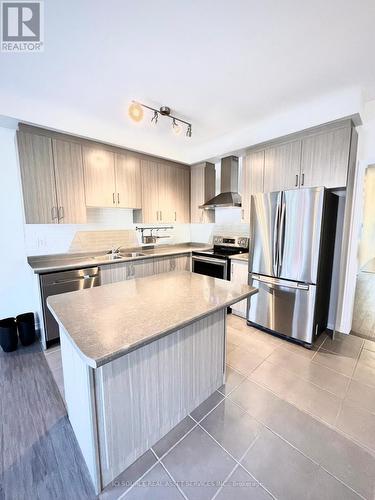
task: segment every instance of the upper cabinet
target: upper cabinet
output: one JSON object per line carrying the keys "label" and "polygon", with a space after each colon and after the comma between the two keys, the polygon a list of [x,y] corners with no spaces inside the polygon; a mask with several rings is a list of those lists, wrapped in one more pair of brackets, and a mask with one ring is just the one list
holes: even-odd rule
{"label": "upper cabinet", "polygon": [[142,222],[147,223],[189,223],[190,219],[189,192],[190,194],[190,177],[189,168],[184,166],[180,166],[161,161],[159,162],[147,160],[142,160],[141,165],[142,191]]}
{"label": "upper cabinet", "polygon": [[307,137],[302,140],[302,152],[300,185],[305,187],[324,186],[328,188],[346,187],[351,141],[351,135],[352,131],[351,127],[345,127],[328,131],[320,134]]}
{"label": "upper cabinet", "polygon": [[86,223],[86,212],[84,195],[83,170],[81,148],[79,144],[61,140],[53,140],[49,137],[21,130],[17,133],[26,223],[35,224],[62,223]]}
{"label": "upper cabinet", "polygon": [[117,200],[117,196],[115,182],[115,154],[99,147],[92,147],[84,146],[83,151],[86,204],[89,207],[112,207],[116,206]]}
{"label": "upper cabinet", "polygon": [[83,146],[85,181],[86,205],[90,207],[116,207],[123,208],[140,209],[142,205],[140,163],[139,158],[134,155],[125,153],[116,153],[100,147]]}
{"label": "upper cabinet", "polygon": [[242,165],[242,184],[241,193],[242,203],[241,218],[242,222],[250,223],[250,217],[251,195],[260,192],[264,192],[264,172],[265,150],[258,151],[250,152],[244,157]]}
{"label": "upper cabinet", "polygon": [[124,208],[142,209],[142,204],[141,173],[140,158],[130,154],[115,154],[115,174],[116,180],[117,206]]}
{"label": "upper cabinet", "polygon": [[59,222],[70,224],[81,224],[86,222],[86,211],[83,173],[82,154],[81,145],[57,139],[52,140],[55,173]]}
{"label": "upper cabinet", "polygon": [[191,166],[191,198],[190,202],[191,212],[191,223],[211,223],[215,222],[215,210],[211,209],[207,210],[198,208],[215,196],[216,180],[215,165],[207,162],[205,162]]}
{"label": "upper cabinet", "polygon": [[264,180],[264,192],[269,192],[281,190],[291,189],[299,186],[300,167],[301,157],[301,141],[294,141],[289,143],[279,145],[268,148],[265,151]]}

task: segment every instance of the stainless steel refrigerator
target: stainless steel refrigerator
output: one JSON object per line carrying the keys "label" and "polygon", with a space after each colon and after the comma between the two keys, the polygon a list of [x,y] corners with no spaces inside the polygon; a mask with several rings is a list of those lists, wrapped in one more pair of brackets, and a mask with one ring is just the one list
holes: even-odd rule
{"label": "stainless steel refrigerator", "polygon": [[321,187],[255,194],[251,197],[251,238],[249,265],[249,283],[258,288],[259,292],[248,300],[248,323],[270,332],[289,337],[311,346],[318,335],[326,329],[328,316],[337,214],[337,196]]}

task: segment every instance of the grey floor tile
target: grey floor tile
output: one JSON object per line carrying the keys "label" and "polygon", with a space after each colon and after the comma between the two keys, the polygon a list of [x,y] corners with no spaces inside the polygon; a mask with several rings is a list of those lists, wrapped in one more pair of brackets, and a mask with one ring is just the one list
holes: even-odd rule
{"label": "grey floor tile", "polygon": [[218,404],[223,400],[223,396],[220,392],[216,391],[200,405],[193,411],[191,413],[191,417],[192,415],[193,419],[199,422],[202,419]]}
{"label": "grey floor tile", "polygon": [[142,475],[156,463],[156,459],[153,453],[149,450],[139,458],[135,462],[108,485],[99,496],[101,500],[114,500],[118,499],[120,495],[124,494]]}
{"label": "grey floor tile", "polygon": [[323,420],[333,426],[340,409],[342,400],[338,397],[302,379],[292,386],[285,399],[300,408]]}
{"label": "grey floor tile", "polygon": [[341,430],[361,443],[371,449],[375,451],[375,415],[363,409],[353,405],[352,403],[345,401],[343,405],[337,421],[337,428]]}
{"label": "grey floor tile", "polygon": [[320,346],[320,343],[319,338],[316,344],[310,349],[303,346],[297,343],[283,339],[283,343],[282,343],[281,347],[297,354],[311,360],[315,355]]}
{"label": "grey floor tile", "polygon": [[375,341],[373,340],[365,340],[364,347],[364,349],[369,350],[373,352],[375,352]]}
{"label": "grey floor tile", "polygon": [[358,357],[364,342],[362,339],[353,335],[347,335],[339,333],[335,333],[334,339],[327,337],[322,346],[326,350],[343,356]]}
{"label": "grey floor tile", "polygon": [[311,360],[294,352],[282,348],[275,351],[267,358],[267,361],[286,369],[294,373],[298,376],[340,397],[344,397],[350,380],[349,377],[347,377],[316,363],[311,362]]}
{"label": "grey floor tile", "polygon": [[161,465],[158,464],[146,474],[141,480],[137,482],[131,490],[125,495],[124,500],[181,500],[184,498],[176,486]]}
{"label": "grey floor tile", "polygon": [[346,397],[346,400],[358,406],[371,412],[375,413],[375,388],[368,385],[362,383],[356,380],[352,379],[350,383]]}
{"label": "grey floor tile", "polygon": [[240,466],[238,466],[228,479],[215,498],[215,500],[271,500],[272,498],[253,477]]}
{"label": "grey floor tile", "polygon": [[353,355],[345,356],[325,350],[323,343],[323,347],[318,351],[314,357],[313,362],[317,363],[340,373],[347,376],[351,377],[355,366],[357,361],[357,355]]}
{"label": "grey floor tile", "polygon": [[174,479],[179,482],[181,488],[190,500],[209,499],[216,493],[222,483],[234,468],[236,463],[202,428],[196,427],[161,460]]}
{"label": "grey floor tile", "polygon": [[217,406],[201,423],[201,424],[207,431],[212,436],[230,453],[238,460],[243,456],[247,449],[260,433],[262,426],[253,418],[247,413],[229,400],[226,399]]}
{"label": "grey floor tile", "polygon": [[361,353],[353,377],[356,380],[368,385],[375,386],[375,352],[364,349]]}
{"label": "grey floor tile", "polygon": [[159,458],[163,455],[178,441],[189,431],[196,425],[195,421],[190,418],[189,415],[178,424],[167,434],[155,444],[152,448]]}
{"label": "grey floor tile", "polygon": [[298,377],[293,373],[269,362],[266,360],[249,375],[249,379],[254,381],[268,388],[281,397],[286,397],[293,389],[297,385],[299,381]]}
{"label": "grey floor tile", "polygon": [[238,346],[230,352],[227,356],[227,364],[239,372],[246,376],[251,372],[259,365],[260,365],[267,356],[259,354],[255,349],[251,351]]}
{"label": "grey floor tile", "polygon": [[277,397],[267,390],[250,381],[245,381],[228,396],[246,409],[252,415],[309,457],[318,463],[332,474],[364,497],[370,499],[375,498],[375,457],[346,437],[293,405]]}
{"label": "grey floor tile", "polygon": [[280,500],[299,500],[306,497],[306,493],[312,488],[317,471],[319,466],[314,463],[269,430],[264,428],[261,434],[242,461],[243,466],[269,491]]}
{"label": "grey floor tile", "polygon": [[319,468],[311,490],[307,496],[308,500],[360,500],[361,497],[325,471],[321,468]]}
{"label": "grey floor tile", "polygon": [[226,377],[225,384],[218,389],[222,394],[226,395],[228,394],[235,388],[244,380],[245,380],[245,376],[236,371],[229,366],[227,364],[226,371]]}

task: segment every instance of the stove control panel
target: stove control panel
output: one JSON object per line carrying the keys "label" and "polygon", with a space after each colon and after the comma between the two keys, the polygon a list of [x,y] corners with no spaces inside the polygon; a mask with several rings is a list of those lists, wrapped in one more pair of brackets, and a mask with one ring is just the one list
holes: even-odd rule
{"label": "stove control panel", "polygon": [[213,244],[216,246],[222,246],[235,247],[248,248],[249,242],[249,238],[245,237],[227,237],[215,235],[213,238]]}

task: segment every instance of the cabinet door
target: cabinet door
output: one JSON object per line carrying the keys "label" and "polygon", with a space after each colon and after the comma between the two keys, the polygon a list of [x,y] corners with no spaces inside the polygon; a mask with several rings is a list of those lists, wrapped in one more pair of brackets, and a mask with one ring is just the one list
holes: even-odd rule
{"label": "cabinet door", "polygon": [[[231,281],[235,283],[240,285],[247,284],[248,280],[248,263],[246,262],[231,260]],[[233,313],[240,316],[245,318],[247,314],[247,299],[245,299],[232,305],[231,307]]]}
{"label": "cabinet door", "polygon": [[265,151],[249,152],[243,160],[242,177],[242,189],[241,193],[242,199],[242,206],[241,217],[243,222],[250,223],[250,217],[251,195],[259,192],[263,192],[264,184],[264,163]]}
{"label": "cabinet door", "polygon": [[20,165],[23,193],[25,216],[26,223],[35,224],[58,223],[57,208],[56,188],[53,164],[52,143],[50,138],[21,131],[17,133]]}
{"label": "cabinet door", "polygon": [[159,217],[159,222],[166,223],[170,223],[175,222],[177,208],[177,193],[176,178],[174,174],[174,168],[168,164],[164,163],[158,163],[158,195]]}
{"label": "cabinet door", "polygon": [[324,186],[328,188],[341,187],[345,187],[347,182],[347,173],[349,158],[351,135],[351,128],[347,127],[326,132],[322,134],[305,138],[302,143],[301,182],[301,186],[308,187],[315,187]]}
{"label": "cabinet door", "polygon": [[215,169],[214,165],[209,165],[203,164],[201,165],[193,166],[191,169],[191,201],[190,205],[191,215],[191,223],[211,223],[215,222],[215,210],[207,210],[201,209],[198,207],[215,196]]}
{"label": "cabinet door", "polygon": [[302,141],[294,141],[294,142],[278,145],[265,150],[264,184],[264,192],[271,192],[295,188],[299,186],[300,176],[301,142]]}
{"label": "cabinet door", "polygon": [[171,259],[168,255],[168,257],[160,257],[154,258],[153,270],[153,274],[158,274],[168,272],[172,271],[171,270]]}
{"label": "cabinet door", "polygon": [[84,146],[83,148],[84,170],[86,205],[92,207],[116,207],[114,154],[104,149]]}
{"label": "cabinet door", "polygon": [[188,255],[179,255],[172,257],[172,261],[173,259],[174,261],[171,266],[171,270],[180,271],[190,271],[191,266],[190,265],[191,258],[189,253]]}
{"label": "cabinet door", "polygon": [[69,224],[82,224],[86,222],[86,211],[83,170],[82,153],[81,145],[57,139],[53,139],[52,144],[55,169],[59,222]]}
{"label": "cabinet door", "polygon": [[111,281],[109,282],[113,283],[123,281],[134,278],[133,271],[133,264],[130,260],[129,262],[125,262],[113,264],[110,265],[111,269]]}
{"label": "cabinet door", "polygon": [[154,261],[153,257],[148,259],[141,260],[137,260],[132,263],[133,265],[133,270],[132,277],[139,278],[150,276],[154,274]]}
{"label": "cabinet door", "polygon": [[158,164],[155,162],[146,160],[142,160],[141,163],[142,195],[142,221],[145,223],[156,223],[160,222],[159,218],[160,218],[158,187]]}
{"label": "cabinet door", "polygon": [[116,191],[116,201],[118,207],[139,209],[142,208],[142,189],[141,182],[140,159],[130,154],[115,154]]}
{"label": "cabinet door", "polygon": [[176,188],[176,197],[177,195],[176,204],[176,208],[175,221],[179,223],[190,223],[190,170],[186,168],[181,168],[175,167],[175,174],[176,178],[175,182]]}

